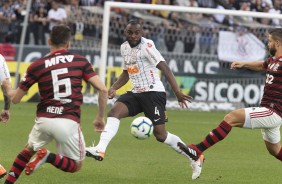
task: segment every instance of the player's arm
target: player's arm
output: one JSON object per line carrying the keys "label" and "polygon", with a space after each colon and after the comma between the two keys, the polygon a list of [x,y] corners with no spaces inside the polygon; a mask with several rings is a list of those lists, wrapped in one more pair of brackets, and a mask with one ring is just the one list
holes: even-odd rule
{"label": "player's arm", "polygon": [[8,110],[9,112],[10,106],[10,102],[11,102],[8,96],[7,97],[7,93],[4,87],[2,85],[1,88],[3,93],[4,101],[4,110]]}
{"label": "player's arm", "polygon": [[27,92],[19,88],[15,89],[17,90],[12,89],[12,85],[11,84],[10,79],[7,78],[2,81],[2,85],[8,98],[10,99],[12,103],[16,104],[20,102],[23,97],[26,93]]}
{"label": "player's arm", "polygon": [[5,123],[9,121],[10,117],[10,111],[9,113],[10,105],[10,100],[8,96],[7,95],[5,88],[1,85],[2,93],[3,91],[4,103],[4,107],[0,115],[0,122],[1,122]]}
{"label": "player's arm", "polygon": [[10,117],[9,108],[10,110],[10,103],[11,103],[10,99],[7,94],[6,90],[2,84],[2,81],[6,79],[7,78],[10,82],[10,73],[4,57],[0,54],[0,74],[1,88],[3,93],[4,101],[4,107],[1,113],[0,114],[0,122],[4,122],[5,123],[9,121]]}
{"label": "player's arm", "polygon": [[126,84],[129,80],[129,75],[127,71],[128,70],[123,70],[122,74],[121,74],[117,80],[110,88],[108,94],[109,98],[112,99],[115,95],[116,90],[117,90]]}
{"label": "player's arm", "polygon": [[88,81],[94,88],[98,90],[98,116],[99,118],[103,118],[105,113],[105,111],[107,104],[108,95],[108,91],[106,87],[98,75],[94,75],[96,76],[91,77]]}
{"label": "player's arm", "polygon": [[231,69],[234,70],[238,69],[243,68],[249,69],[255,71],[263,71],[265,70],[264,66],[264,62],[262,61],[260,61],[246,62],[235,61],[231,63]]}
{"label": "player's arm", "polygon": [[166,62],[162,61],[157,64],[157,68],[162,71],[163,75],[165,76],[169,83],[171,87],[179,102],[180,107],[183,108],[185,107],[188,108],[187,101],[190,102],[191,102],[192,98],[191,96],[186,95],[182,93],[177,83],[173,73],[172,72]]}
{"label": "player's arm", "polygon": [[95,75],[96,76],[91,77],[88,81],[94,88],[98,90],[98,112],[96,118],[93,123],[95,128],[95,131],[102,131],[104,128],[104,117],[106,109],[108,96],[108,91],[105,85],[104,84],[101,80],[99,76]]}

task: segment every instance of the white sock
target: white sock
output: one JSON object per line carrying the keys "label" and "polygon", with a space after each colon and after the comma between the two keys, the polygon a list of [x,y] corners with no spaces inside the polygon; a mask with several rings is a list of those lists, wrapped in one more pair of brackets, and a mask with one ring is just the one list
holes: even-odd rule
{"label": "white sock", "polygon": [[167,137],[165,141],[163,142],[168,145],[178,153],[180,153],[186,157],[189,158],[189,159],[191,162],[191,158],[181,150],[179,148],[177,145],[178,142],[180,142],[184,144],[185,144],[179,137],[175,135],[168,132],[167,133]]}
{"label": "white sock", "polygon": [[108,145],[112,139],[116,134],[118,130],[120,124],[120,120],[116,118],[112,117],[108,117],[107,120],[104,130],[101,134],[99,143],[94,147],[97,147],[98,150],[102,152],[105,152]]}

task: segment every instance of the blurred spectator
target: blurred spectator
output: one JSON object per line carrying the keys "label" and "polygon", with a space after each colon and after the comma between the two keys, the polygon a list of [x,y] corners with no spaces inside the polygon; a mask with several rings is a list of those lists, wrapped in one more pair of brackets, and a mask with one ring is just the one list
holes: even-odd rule
{"label": "blurred spectator", "polygon": [[184,42],[183,40],[184,46],[184,53],[192,53],[195,47],[196,43],[196,31],[197,31],[196,27],[192,25],[188,25],[184,31],[185,31],[184,34]]}
{"label": "blurred spectator", "polygon": [[49,30],[50,32],[52,28],[56,25],[67,23],[66,22],[67,15],[65,9],[61,8],[59,2],[55,0],[53,0],[51,3],[52,7],[48,12],[49,26]]}
{"label": "blurred spectator", "polygon": [[[81,7],[79,5],[79,0],[71,0],[70,5],[64,7],[67,13],[67,21],[71,28],[74,35],[74,39],[77,40],[83,40],[84,38],[84,37],[83,33],[85,29],[85,24],[89,24],[92,25],[95,18],[93,17],[89,20],[85,19],[85,16],[83,15],[83,11]],[[93,30],[89,30],[91,31],[90,34],[91,35],[93,36],[95,34]]]}
{"label": "blurred spectator", "polygon": [[100,0],[80,0],[82,6],[94,6],[99,2],[96,2]]}
{"label": "blurred spectator", "polygon": [[[266,25],[270,25],[271,23],[271,19],[269,18],[261,18],[257,20],[262,24]],[[270,7],[266,5],[262,7],[264,8],[262,9],[264,13],[269,13]]]}
{"label": "blurred spectator", "polygon": [[47,11],[43,5],[42,5],[38,7],[38,8],[35,12],[33,16],[33,27],[32,31],[34,36],[34,43],[37,45],[44,45],[46,44],[45,33],[49,32],[48,31],[48,20]]}
{"label": "blurred spectator", "polygon": [[42,6],[45,7],[46,11],[48,12],[49,9],[47,9],[47,5],[48,3],[47,2],[51,0],[32,0],[32,2],[31,7],[33,12],[37,11],[39,8],[40,7]]}
{"label": "blurred spectator", "polygon": [[272,0],[262,0],[263,7],[264,6],[268,6],[269,8],[273,8],[273,4]]}
{"label": "blurred spectator", "polygon": [[[16,23],[15,21],[17,31],[16,32],[16,38],[15,43],[20,43],[23,26],[24,19],[27,13],[26,9],[27,7],[27,0],[17,0],[19,1],[14,4],[14,9],[16,16]],[[29,44],[30,38],[30,23],[32,20],[32,16],[29,16],[29,18],[26,32],[24,44]]]}
{"label": "blurred spectator", "polygon": [[[227,15],[219,14],[214,14],[213,16],[216,23],[222,24],[226,26],[232,26],[233,24],[233,17]],[[218,11],[225,9],[223,6],[219,5],[217,5],[216,9],[220,10]]]}
{"label": "blurred spectator", "polygon": [[2,7],[0,7],[0,43],[12,42],[11,41],[12,37],[13,39],[13,34],[12,30],[15,30],[15,28],[13,28],[14,24],[13,24],[16,19],[16,16],[11,6],[12,5],[12,1],[10,0],[5,0]]}
{"label": "blurred spectator", "polygon": [[[168,17],[170,13],[169,11],[165,10],[160,10],[162,11],[156,10],[151,10],[150,13],[157,16],[165,18],[169,18]],[[152,4],[168,5],[171,5],[170,0],[152,0]]]}
{"label": "blurred spectator", "polygon": [[215,8],[216,6],[215,2],[212,0],[198,0],[198,3],[199,7],[210,8]]}
{"label": "blurred spectator", "polygon": [[126,2],[136,3],[140,3],[151,4],[151,0],[126,0]]}
{"label": "blurred spectator", "polygon": [[[274,14],[281,14],[281,8],[280,10],[281,6],[281,1],[275,0],[277,1],[274,1],[273,9],[272,7],[269,11],[269,13]],[[280,26],[280,20],[278,19],[272,19],[271,25],[272,23],[272,25],[278,27],[276,26]]]}
{"label": "blurred spectator", "polygon": [[200,34],[201,32],[199,40],[200,52],[202,54],[215,54],[213,53],[212,52],[213,49],[212,49],[214,41],[214,37],[213,28],[209,26],[210,27],[201,27]]}
{"label": "blurred spectator", "polygon": [[164,40],[166,45],[167,49],[168,52],[172,52],[173,51],[177,40],[176,29],[172,27],[167,27]]}
{"label": "blurred spectator", "polygon": [[[249,0],[241,0],[240,5],[240,10],[243,11],[250,11],[250,6],[251,4]],[[253,18],[251,17],[241,17],[243,21],[248,22],[253,22]]]}
{"label": "blurred spectator", "polygon": [[250,11],[251,10],[252,11],[259,12],[263,12],[262,0],[252,0],[251,3]]}
{"label": "blurred spectator", "polygon": [[112,17],[111,19],[110,26],[109,43],[115,45],[119,45],[123,43],[124,42],[123,33],[124,29],[123,31],[122,27],[126,26],[121,24],[124,24],[120,22],[121,17]]}
{"label": "blurred spectator", "polygon": [[[184,19],[189,21],[192,22],[196,22],[201,19],[202,19],[202,14],[198,13],[184,13]],[[180,6],[196,7],[198,7],[198,2],[195,0],[188,0],[186,1],[178,0],[177,3]]]}
{"label": "blurred spectator", "polygon": [[273,0],[273,5],[276,10],[280,10],[281,12],[282,8],[282,4],[281,0]]}

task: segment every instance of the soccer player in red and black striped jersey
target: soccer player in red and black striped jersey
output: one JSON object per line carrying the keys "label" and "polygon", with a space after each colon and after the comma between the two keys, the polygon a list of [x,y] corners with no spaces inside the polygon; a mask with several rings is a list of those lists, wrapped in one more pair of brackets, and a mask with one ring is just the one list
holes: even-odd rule
{"label": "soccer player in red and black striped jersey", "polygon": [[245,68],[256,71],[265,71],[266,73],[264,92],[261,102],[260,107],[253,107],[238,109],[231,112],[226,115],[221,123],[206,136],[203,141],[196,145],[192,144],[186,146],[181,143],[178,144],[182,150],[196,160],[204,151],[226,137],[233,127],[236,127],[252,129],[261,129],[264,142],[269,153],[282,162],[282,149],[280,143],[280,128],[282,121],[282,80],[282,28],[269,29],[268,42],[268,49],[271,56],[265,61],[243,62],[233,62],[231,65],[231,69],[236,69]]}
{"label": "soccer player in red and black striped jersey", "polygon": [[[50,54],[34,62],[29,66],[25,75],[20,82],[19,86],[16,90],[12,90],[10,83],[6,80],[3,83],[8,95],[13,103],[19,103],[22,98],[33,84],[38,83],[38,86],[41,99],[37,107],[37,111],[36,115],[35,124],[29,136],[28,143],[24,149],[17,156],[8,174],[5,184],[10,184],[15,183],[23,170],[25,169],[25,174],[29,175],[33,173],[38,167],[46,162],[66,172],[76,172],[81,168],[85,155],[85,144],[83,135],[80,128],[80,106],[82,105],[83,97],[81,92],[83,80],[87,81],[98,90],[98,112],[94,124],[97,129],[103,129],[104,125],[104,115],[107,103],[107,88],[94,71],[91,65],[85,57],[72,53],[67,50],[70,45],[70,41],[71,33],[69,27],[62,25],[53,27],[48,42],[50,46]],[[52,153],[43,147],[54,139],[56,141],[57,147],[57,154]],[[36,154],[34,159],[30,161],[30,159]]]}

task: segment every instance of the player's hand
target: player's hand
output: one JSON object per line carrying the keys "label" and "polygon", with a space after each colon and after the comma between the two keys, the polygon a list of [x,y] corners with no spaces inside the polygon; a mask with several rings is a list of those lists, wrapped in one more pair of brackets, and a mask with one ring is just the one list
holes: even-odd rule
{"label": "player's hand", "polygon": [[230,69],[235,70],[243,67],[244,63],[236,61],[235,61],[231,63]]}
{"label": "player's hand", "polygon": [[1,114],[0,115],[0,122],[7,123],[9,121],[10,117],[10,115],[9,110],[2,110]]}
{"label": "player's hand", "polygon": [[108,91],[108,98],[110,99],[114,98],[116,94],[116,90],[112,88],[111,87]]}
{"label": "player's hand", "polygon": [[188,108],[188,103],[191,103],[193,98],[190,96],[184,94],[180,91],[176,92],[175,94],[178,100],[179,104],[181,108]]}
{"label": "player's hand", "polygon": [[96,119],[96,121],[95,119],[93,123],[94,127],[94,130],[97,132],[102,132],[104,130],[105,124],[103,119]]}

